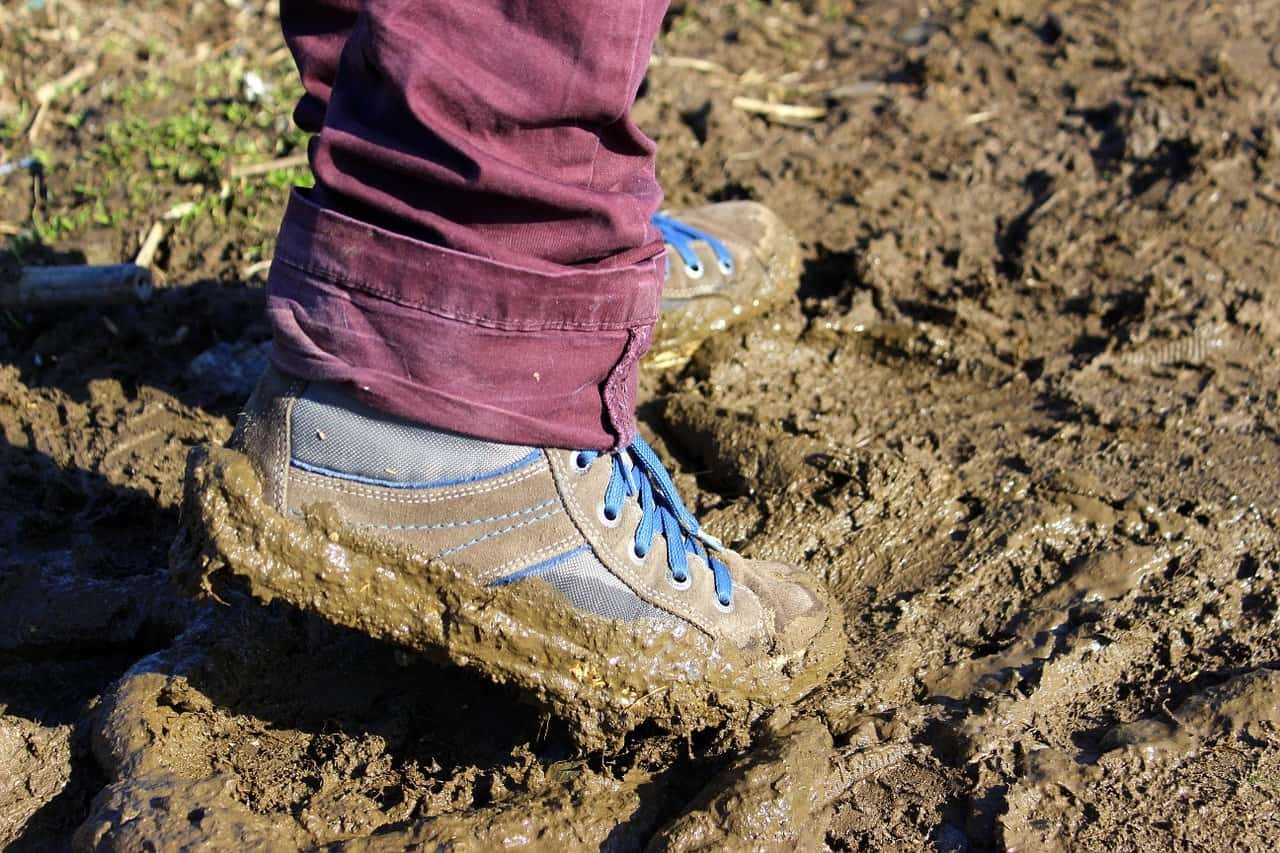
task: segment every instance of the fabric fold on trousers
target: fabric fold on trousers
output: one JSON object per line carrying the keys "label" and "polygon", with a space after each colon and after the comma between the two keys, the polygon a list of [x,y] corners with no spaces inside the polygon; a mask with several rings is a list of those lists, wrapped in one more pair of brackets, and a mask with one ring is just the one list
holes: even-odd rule
{"label": "fabric fold on trousers", "polygon": [[486,439],[568,448],[603,449],[625,446],[633,437],[637,363],[647,350],[662,296],[663,255],[620,269],[567,268],[555,273],[516,267],[397,234],[316,205],[299,189],[288,203],[269,280],[268,314],[276,331],[272,360],[281,371],[310,379],[345,383],[370,405],[389,414]]}
{"label": "fabric fold on trousers", "polygon": [[664,241],[649,220],[663,200],[654,172],[654,146],[630,117],[667,1],[654,0],[281,0],[281,23],[305,92],[294,114],[300,127],[313,134],[308,151],[316,187],[295,193],[286,211],[270,278],[269,312],[275,335],[274,362],[280,370],[303,379],[340,381],[379,410],[432,426],[506,443],[606,450],[624,446],[633,438],[637,362],[649,346],[664,277]]}

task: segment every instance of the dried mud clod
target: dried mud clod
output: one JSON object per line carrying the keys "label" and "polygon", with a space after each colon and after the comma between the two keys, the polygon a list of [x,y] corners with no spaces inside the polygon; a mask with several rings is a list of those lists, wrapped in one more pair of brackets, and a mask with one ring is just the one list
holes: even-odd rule
{"label": "dried mud clod", "polygon": [[240,452],[218,448],[196,448],[189,461],[183,530],[171,553],[174,574],[189,587],[215,595],[221,572],[242,580],[254,596],[268,602],[278,598],[344,626],[438,656],[524,690],[570,724],[579,745],[586,749],[617,749],[627,733],[646,724],[682,736],[715,728],[723,743],[746,743],[749,725],[767,709],[800,699],[823,681],[841,662],[846,648],[840,617],[834,612],[803,658],[782,663],[746,660],[734,649],[716,645],[692,630],[659,629],[595,618],[574,611],[541,585],[501,588],[483,588],[442,566],[361,536],[343,525],[328,506],[314,507],[305,524],[285,520],[263,503],[256,471]]}

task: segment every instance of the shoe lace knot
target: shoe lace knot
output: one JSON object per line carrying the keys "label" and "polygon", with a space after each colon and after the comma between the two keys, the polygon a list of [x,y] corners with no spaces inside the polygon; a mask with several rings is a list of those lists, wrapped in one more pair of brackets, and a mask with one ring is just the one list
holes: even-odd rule
{"label": "shoe lace knot", "polygon": [[[728,567],[716,554],[725,550],[719,540],[705,531],[677,494],[674,483],[656,453],[639,435],[629,446],[609,455],[612,468],[601,511],[606,521],[612,523],[620,518],[624,501],[629,497],[638,499],[642,516],[634,535],[634,553],[639,560],[647,556],[657,535],[661,533],[666,542],[666,558],[672,581],[682,586],[690,582],[688,556],[696,556],[704,562],[713,573],[717,601],[722,608],[730,607],[733,600],[733,582]],[[585,471],[603,454],[597,451],[578,451],[574,464]]]}
{"label": "shoe lace knot", "polygon": [[726,276],[733,275],[734,263],[732,255],[724,243],[712,235],[700,229],[695,228],[668,215],[657,214],[652,217],[652,223],[661,233],[666,243],[672,246],[683,262],[687,276],[694,279],[701,278],[705,271],[701,260],[693,247],[693,243],[699,241],[706,243],[712,249],[721,272]]}

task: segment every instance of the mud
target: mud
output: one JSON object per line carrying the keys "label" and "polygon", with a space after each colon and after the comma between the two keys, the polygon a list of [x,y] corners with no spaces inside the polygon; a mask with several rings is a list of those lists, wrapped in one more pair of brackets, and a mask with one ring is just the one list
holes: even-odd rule
{"label": "mud", "polygon": [[[398,849],[460,835],[476,849],[494,849],[522,838],[538,843],[594,841],[625,835],[629,816],[647,826],[654,820],[635,792],[651,776],[638,768],[618,779],[585,771],[562,735],[532,709],[512,708],[514,695],[452,668],[442,669],[394,647],[281,606],[264,608],[247,604],[208,613],[171,647],[136,664],[104,700],[94,730],[94,752],[119,781],[101,796],[93,819],[79,830],[78,847],[133,850],[149,841],[174,846],[200,842],[233,849],[256,845],[268,849],[367,841],[352,849]],[[283,697],[274,681],[285,668],[293,690]],[[544,743],[540,762],[526,744],[540,740]],[[353,741],[333,728],[364,731]],[[228,718],[222,710],[232,704],[241,712]]]}
{"label": "mud", "polygon": [[0,723],[0,761],[7,774],[0,790],[0,844],[7,845],[20,835],[33,815],[65,787],[71,774],[70,725],[46,729],[24,719],[6,717]]}
{"label": "mud", "polygon": [[[802,562],[827,580],[842,607],[850,651],[838,673],[796,707],[756,719],[748,746],[706,730],[686,740],[643,726],[607,751],[577,749],[574,726],[505,688],[277,602],[265,607],[233,593],[197,606],[165,580],[188,448],[228,437],[237,401],[189,366],[221,343],[247,353],[267,337],[249,267],[268,249],[283,188],[234,183],[181,167],[157,195],[125,200],[124,180],[104,198],[128,204],[125,220],[97,223],[83,187],[118,118],[161,116],[238,97],[242,71],[256,68],[280,96],[270,113],[235,126],[238,157],[281,155],[289,72],[268,11],[256,4],[193,3],[184,21],[164,4],[144,4],[137,34],[82,9],[83,44],[127,43],[49,108],[41,138],[50,166],[0,180],[6,220],[46,237],[13,239],[5,259],[131,260],[140,235],[179,201],[217,200],[173,230],[158,256],[162,285],[148,305],[0,316],[0,842],[16,849],[170,849],[207,840],[232,848],[573,847],[616,849],[1222,849],[1269,850],[1280,835],[1278,421],[1280,318],[1280,3],[982,1],[961,3],[676,3],[636,113],[659,144],[661,174],[672,208],[734,197],[766,202],[799,233],[805,257],[798,300],[708,340],[683,367],[647,371],[640,412],[646,436],[678,462],[677,483],[712,531],[749,556]],[[65,28],[68,5],[3,14],[0,108],[6,161],[22,155],[22,94],[89,58]],[[763,115],[733,107],[735,97],[821,108],[815,121]],[[200,43],[224,71],[197,73]],[[80,230],[52,229],[88,206]]]}

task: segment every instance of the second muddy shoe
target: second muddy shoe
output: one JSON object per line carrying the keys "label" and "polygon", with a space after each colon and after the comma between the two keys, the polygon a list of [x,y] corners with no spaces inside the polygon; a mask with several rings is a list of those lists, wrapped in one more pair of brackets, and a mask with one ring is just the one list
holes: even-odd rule
{"label": "second muddy shoe", "polygon": [[652,221],[663,235],[667,250],[667,270],[661,314],[655,328],[652,350],[645,364],[660,368],[684,364],[704,339],[734,324],[760,315],[773,306],[795,295],[799,282],[800,258],[798,243],[792,232],[766,206],[746,200],[713,204],[685,211],[678,216],[659,214]]}
{"label": "second muddy shoe", "polygon": [[269,370],[248,404],[229,447],[194,450],[189,468],[183,532],[173,550],[173,570],[190,584],[207,588],[236,575],[261,599],[280,598],[372,635],[433,652],[529,691],[572,725],[582,746],[605,747],[645,721],[684,733],[715,727],[732,732],[771,707],[800,698],[830,674],[844,656],[842,622],[815,579],[788,566],[744,559],[707,535],[682,503],[667,472],[642,438],[615,454],[500,445],[387,418],[330,385],[299,382]]}

